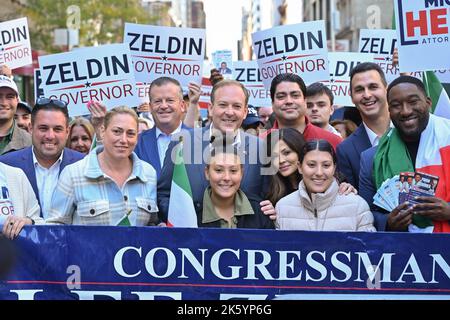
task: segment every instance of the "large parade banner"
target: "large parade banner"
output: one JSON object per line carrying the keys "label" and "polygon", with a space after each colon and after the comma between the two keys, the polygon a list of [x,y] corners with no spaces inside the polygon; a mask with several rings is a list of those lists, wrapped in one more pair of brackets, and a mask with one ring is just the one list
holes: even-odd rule
{"label": "large parade banner", "polygon": [[401,72],[425,71],[439,69],[445,69],[450,68],[450,44],[449,39],[450,33],[449,29],[450,25],[450,6],[449,1],[429,0],[418,0],[414,1],[406,0],[394,0],[399,56],[399,67]]}
{"label": "large parade banner", "polygon": [[140,104],[136,94],[135,81],[129,47],[125,44],[112,44],[102,46],[85,48],[70,52],[43,56],[39,57],[39,61],[42,81],[41,86],[46,97],[52,99],[59,99],[68,102],[69,114],[73,116],[88,114],[87,103],[92,100],[100,101],[104,103],[108,109],[122,105],[133,107]]}
{"label": "large parade banner", "polygon": [[262,80],[267,90],[269,90],[272,79],[277,75],[283,73],[293,73],[302,77],[306,85],[316,82],[329,80],[327,54],[328,52],[326,39],[325,22],[321,20],[291,25],[279,26],[269,29],[257,32],[252,34],[253,49],[259,66]]}
{"label": "large parade banner", "polygon": [[448,249],[450,234],[368,233],[321,232],[227,229],[198,229],[143,227],[36,226],[26,226],[15,242],[17,249],[17,262],[12,272],[0,284],[0,299],[132,299],[136,300],[173,299],[213,299],[217,300],[240,299],[329,299],[335,297],[350,299],[450,299],[450,253]]}
{"label": "large parade banner", "polygon": [[332,92],[334,97],[334,104],[341,106],[352,106],[353,104],[350,93],[350,73],[353,68],[360,63],[368,61],[373,61],[374,57],[373,54],[353,52],[330,52],[328,55],[329,60],[330,80],[323,83],[328,86]]}
{"label": "large parade banner", "polygon": [[137,82],[150,83],[155,79],[164,76],[171,77],[179,81],[185,90],[190,82],[201,83],[203,63],[205,53],[206,29],[165,27],[126,23],[124,33],[124,42],[130,47],[133,62],[133,66]]}
{"label": "large parade banner", "polygon": [[10,69],[15,69],[32,63],[32,56],[30,40],[27,18],[22,18],[0,23],[0,65],[7,65]]}
{"label": "large parade banner", "polygon": [[240,82],[245,86],[249,93],[249,101],[248,103],[256,107],[260,107],[271,106],[270,92],[264,86],[258,66],[257,61],[235,61],[233,64],[233,79],[234,79]]}

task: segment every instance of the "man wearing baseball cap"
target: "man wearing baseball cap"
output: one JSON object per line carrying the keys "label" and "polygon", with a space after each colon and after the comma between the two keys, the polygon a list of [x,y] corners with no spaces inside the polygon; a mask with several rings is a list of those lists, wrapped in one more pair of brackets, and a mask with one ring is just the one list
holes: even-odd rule
{"label": "man wearing baseball cap", "polygon": [[31,145],[31,135],[24,130],[19,128],[14,120],[14,116],[16,112],[19,101],[19,95],[17,86],[13,80],[6,76],[0,74],[0,155],[11,151],[18,150]]}
{"label": "man wearing baseball cap", "polygon": [[16,112],[14,116],[14,118],[16,122],[18,127],[26,131],[31,134],[31,111],[32,111],[31,107],[27,103],[23,101],[19,101]]}
{"label": "man wearing baseball cap", "polygon": [[256,108],[251,105],[248,105],[248,112],[246,118],[243,120],[242,125],[242,129],[246,132],[254,135],[259,136],[259,132],[264,126],[264,125],[259,116]]}

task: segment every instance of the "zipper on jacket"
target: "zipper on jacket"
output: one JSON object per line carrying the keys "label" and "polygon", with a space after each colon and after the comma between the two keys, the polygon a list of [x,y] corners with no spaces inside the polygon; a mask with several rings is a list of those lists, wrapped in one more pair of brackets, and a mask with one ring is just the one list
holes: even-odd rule
{"label": "zipper on jacket", "polygon": [[314,217],[317,218],[317,210],[318,209],[314,208]]}

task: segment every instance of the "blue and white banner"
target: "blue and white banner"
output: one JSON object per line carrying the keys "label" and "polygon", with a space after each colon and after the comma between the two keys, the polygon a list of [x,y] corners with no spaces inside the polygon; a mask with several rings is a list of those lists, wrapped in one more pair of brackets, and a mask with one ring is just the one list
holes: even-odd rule
{"label": "blue and white banner", "polygon": [[450,269],[449,234],[364,233],[314,232],[263,230],[195,229],[142,227],[28,226],[14,242],[17,246],[17,262],[13,270],[0,285],[0,299],[132,299],[136,300],[179,299],[281,299],[285,298],[310,299],[327,299],[331,297],[342,297],[364,299],[374,297],[386,299],[450,299]]}

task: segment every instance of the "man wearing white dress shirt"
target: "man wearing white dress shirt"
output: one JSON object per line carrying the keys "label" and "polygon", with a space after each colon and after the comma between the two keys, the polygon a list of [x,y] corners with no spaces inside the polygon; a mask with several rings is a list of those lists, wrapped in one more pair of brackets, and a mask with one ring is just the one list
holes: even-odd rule
{"label": "man wearing white dress shirt", "polygon": [[374,146],[378,145],[379,140],[391,125],[387,101],[387,83],[383,71],[376,63],[366,62],[357,65],[350,73],[350,92],[352,101],[360,113],[362,119],[362,123],[357,130],[341,143],[337,148],[337,164],[339,172],[346,177],[348,182],[358,189],[359,185],[360,157],[362,152]]}
{"label": "man wearing white dress shirt", "polygon": [[186,105],[183,99],[183,92],[180,83],[175,79],[168,77],[160,77],[152,82],[149,89],[149,100],[151,113],[155,123],[154,127],[141,133],[139,136],[135,152],[140,159],[145,161],[152,165],[159,177],[164,160],[167,148],[171,140],[172,135],[178,133],[183,129],[187,129],[182,122],[183,116],[186,109]]}
{"label": "man wearing white dress shirt", "polygon": [[34,191],[40,205],[41,211],[41,216],[45,219],[50,208],[52,194],[56,186],[60,173],[65,166],[75,162],[83,158],[84,154],[78,152],[65,147],[68,136],[68,129],[69,119],[67,105],[64,101],[53,99],[39,98],[31,112],[32,140],[32,146],[16,151],[8,153],[0,157],[0,161],[11,166],[21,168],[25,173]]}

